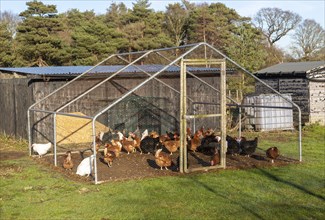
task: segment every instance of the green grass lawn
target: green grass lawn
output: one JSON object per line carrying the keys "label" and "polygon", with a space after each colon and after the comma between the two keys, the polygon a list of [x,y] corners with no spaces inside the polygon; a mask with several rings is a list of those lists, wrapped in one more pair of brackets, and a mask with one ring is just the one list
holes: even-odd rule
{"label": "green grass lawn", "polygon": [[[320,126],[309,126],[304,129],[303,138],[303,163],[280,167],[258,169],[213,171],[206,173],[194,173],[187,175],[114,182],[98,185],[76,182],[67,179],[60,174],[52,172],[47,167],[43,167],[27,156],[27,144],[23,141],[17,141],[4,136],[0,136],[0,150],[26,151],[26,156],[15,160],[4,160],[0,162],[0,219],[325,219],[325,128]],[[294,140],[288,137],[288,143]],[[293,132],[293,136],[297,134]]]}

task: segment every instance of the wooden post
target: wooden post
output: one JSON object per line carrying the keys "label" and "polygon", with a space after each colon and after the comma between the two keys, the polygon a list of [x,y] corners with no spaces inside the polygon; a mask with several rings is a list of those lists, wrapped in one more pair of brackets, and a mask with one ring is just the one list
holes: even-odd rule
{"label": "wooden post", "polygon": [[221,106],[221,156],[220,154],[221,162],[221,166],[224,168],[226,168],[226,152],[227,150],[226,133],[227,120],[226,113],[226,65],[225,61],[221,63],[220,82],[221,94],[220,92]]}
{"label": "wooden post", "polygon": [[186,130],[186,121],[185,117],[186,113],[186,66],[184,63],[183,59],[181,60],[180,85],[180,124],[181,122],[180,129],[180,146],[179,165],[179,169],[182,174],[184,171],[184,164],[185,164],[186,167],[186,163],[184,163],[185,154],[186,140],[186,134],[185,136]]}
{"label": "wooden post", "polygon": [[[226,168],[226,153],[227,149],[226,134],[227,119],[226,110],[226,97],[227,93],[226,88],[226,66],[225,59],[187,59],[183,59],[181,62],[180,90],[181,94],[180,101],[180,134],[181,132],[180,141],[180,172],[186,172],[186,173],[198,170],[207,170],[221,168]],[[186,127],[187,119],[203,118],[207,118],[210,117],[221,117],[221,154],[220,152],[221,161],[220,165],[198,168],[187,168],[187,158]],[[207,64],[211,65],[213,64],[221,66],[220,81],[220,89],[219,93],[220,101],[220,114],[199,114],[187,115],[186,108],[187,103],[186,102],[187,95],[186,92],[186,67],[192,65],[205,65]]]}

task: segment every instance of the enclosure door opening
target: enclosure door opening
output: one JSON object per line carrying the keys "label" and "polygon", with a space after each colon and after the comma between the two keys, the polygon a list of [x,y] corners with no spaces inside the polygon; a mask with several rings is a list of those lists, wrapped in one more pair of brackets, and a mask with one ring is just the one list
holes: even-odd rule
{"label": "enclosure door opening", "polygon": [[[181,94],[180,105],[180,132],[181,136],[180,141],[180,172],[185,172],[187,173],[193,171],[206,170],[226,167],[226,151],[227,147],[226,142],[226,64],[224,59],[182,59],[181,64],[180,90]],[[204,167],[190,168],[188,166],[188,160],[187,137],[187,120],[193,119],[214,118],[216,117],[220,119],[220,125],[219,129],[220,133],[220,163],[216,165]],[[188,105],[187,97],[188,93],[186,84],[187,76],[187,67],[190,66],[212,66],[212,65],[220,67],[220,91],[217,100],[220,104],[220,111],[206,114],[198,114],[194,113],[190,114],[187,113],[187,103]],[[202,82],[200,83],[207,84]]]}

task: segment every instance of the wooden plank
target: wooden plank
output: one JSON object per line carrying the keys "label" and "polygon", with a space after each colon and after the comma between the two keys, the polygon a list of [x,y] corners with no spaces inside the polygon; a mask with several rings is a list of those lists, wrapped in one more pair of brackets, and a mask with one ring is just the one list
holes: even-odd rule
{"label": "wooden plank", "polygon": [[14,84],[13,86],[14,79],[1,79],[0,84],[0,101],[1,105],[0,106],[0,113],[1,111],[0,118],[0,128],[1,132],[3,132],[9,135],[14,135],[15,133],[15,121],[14,90]]}

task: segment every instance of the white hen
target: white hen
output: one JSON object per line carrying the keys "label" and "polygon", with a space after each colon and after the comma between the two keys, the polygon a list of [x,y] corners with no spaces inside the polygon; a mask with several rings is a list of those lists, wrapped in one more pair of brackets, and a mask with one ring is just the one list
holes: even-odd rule
{"label": "white hen", "polygon": [[52,145],[50,141],[49,143],[45,144],[35,144],[37,143],[32,144],[33,151],[38,153],[39,157],[40,157],[46,154],[51,147]]}
{"label": "white hen", "polygon": [[149,136],[148,131],[148,129],[146,129],[142,134],[141,140],[142,140],[146,137]]}
{"label": "white hen", "polygon": [[83,159],[79,165],[78,165],[76,174],[81,175],[79,176],[83,176],[87,175],[87,178],[92,172],[92,171],[94,160],[94,155],[89,156],[91,157],[87,157]]}

